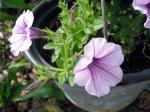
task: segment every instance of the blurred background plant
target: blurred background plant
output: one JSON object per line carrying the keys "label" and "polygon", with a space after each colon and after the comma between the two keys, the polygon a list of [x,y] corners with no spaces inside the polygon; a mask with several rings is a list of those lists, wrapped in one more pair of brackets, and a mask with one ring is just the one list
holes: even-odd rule
{"label": "blurred background plant", "polygon": [[17,14],[16,11],[17,13],[20,9],[24,9],[31,8],[31,5],[24,2],[26,1],[22,0],[14,0],[16,1],[12,0],[1,0],[0,3],[0,20],[1,22],[7,20],[15,20],[16,18]]}
{"label": "blurred background plant", "polygon": [[143,26],[144,18],[143,14],[142,16],[138,11],[133,10],[132,5],[132,0],[109,0],[109,2],[107,2],[107,16],[109,21],[107,22],[109,23],[108,28],[108,34],[110,39],[120,43],[122,46],[125,53],[129,53],[134,49],[135,45],[135,44],[138,40],[140,35],[144,33],[144,31],[146,31]]}

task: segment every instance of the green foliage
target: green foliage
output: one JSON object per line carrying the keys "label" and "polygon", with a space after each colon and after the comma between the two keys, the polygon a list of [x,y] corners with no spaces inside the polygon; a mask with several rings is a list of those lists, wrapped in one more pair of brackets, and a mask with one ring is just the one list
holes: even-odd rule
{"label": "green foliage", "polygon": [[12,89],[12,85],[11,87],[12,80],[13,82],[16,78],[16,74],[22,67],[26,65],[26,63],[16,63],[18,64],[13,64],[9,66],[8,71],[8,75],[6,79],[2,82],[1,81],[0,88],[0,105],[3,106],[1,105],[6,104],[9,99],[13,93],[14,91]]}
{"label": "green foliage", "polygon": [[[25,0],[0,0],[0,21],[12,20],[15,21],[17,16],[18,16],[17,13],[18,12],[22,10],[23,9],[31,9],[35,6],[34,5],[30,3],[26,3]],[[10,10],[11,9],[13,10]]]}
{"label": "green foliage", "polygon": [[45,84],[31,92],[30,94],[23,96],[20,95],[22,91],[22,90],[26,89],[27,85],[23,85],[16,88],[15,92],[12,94],[11,99],[13,102],[24,100],[34,97],[35,98],[52,98],[61,99],[65,99],[65,97],[63,93],[55,86],[46,82]]}
{"label": "green foliage", "polygon": [[108,27],[109,34],[109,38],[110,36],[112,40],[117,42],[121,44],[125,53],[130,53],[134,47],[135,41],[140,34],[142,29],[143,29],[143,16],[141,16],[141,14],[136,12],[132,7],[131,2],[127,1],[123,2],[120,0],[111,0],[111,2],[108,2],[107,5],[107,16],[109,20],[109,29]]}
{"label": "green foliage", "polygon": [[14,8],[27,9],[32,7],[28,4],[24,2],[26,1],[22,0],[1,0],[1,3],[0,8]]}
{"label": "green foliage", "polygon": [[20,95],[23,90],[29,85],[27,84],[25,85],[18,82],[16,75],[16,73],[20,71],[26,66],[27,66],[28,63],[27,63],[23,61],[13,64],[11,64],[8,69],[8,74],[7,78],[3,81],[1,82],[0,87],[0,107],[8,103],[24,100],[32,97],[36,97],[36,98],[40,97],[44,98],[44,97],[48,98],[46,97],[51,97],[60,99],[64,99],[65,98],[63,93],[56,87],[54,85],[50,85],[48,82],[46,83],[42,86],[37,89],[29,94],[25,96],[22,96]]}
{"label": "green foliage", "polygon": [[[72,87],[74,84],[73,76],[74,78],[73,70],[75,65],[83,51],[83,47],[92,36],[96,35],[97,31],[101,29],[103,25],[103,21],[102,21],[100,4],[95,5],[93,1],[89,2],[91,0],[77,0],[75,4],[69,9],[68,8],[67,4],[63,1],[60,0],[59,5],[59,6],[62,10],[62,11],[59,16],[60,22],[61,20],[61,26],[56,30],[58,31],[54,32],[47,28],[45,30],[48,34],[47,40],[49,40],[49,44],[48,42],[44,47],[45,49],[52,50],[55,52],[52,56],[52,62],[56,64],[58,68],[57,69],[59,70],[55,70],[55,74],[50,75],[57,79],[62,85],[67,80]],[[51,67],[48,68],[51,69]]]}
{"label": "green foliage", "polygon": [[0,10],[0,21],[10,20],[14,20],[15,18],[15,17],[10,15],[5,12]]}
{"label": "green foliage", "polygon": [[0,41],[0,53],[5,51],[5,44],[4,46],[1,40]]}

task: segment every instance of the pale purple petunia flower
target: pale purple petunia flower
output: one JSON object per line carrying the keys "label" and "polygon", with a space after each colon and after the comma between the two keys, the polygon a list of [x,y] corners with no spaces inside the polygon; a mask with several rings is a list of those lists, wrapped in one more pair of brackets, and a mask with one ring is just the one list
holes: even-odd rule
{"label": "pale purple petunia flower", "polygon": [[133,0],[133,1],[132,5],[135,10],[139,10],[141,13],[146,14],[147,18],[146,22],[144,24],[145,29],[146,28],[150,28],[150,0]]}
{"label": "pale purple petunia flower", "polygon": [[80,86],[85,86],[86,91],[90,94],[99,97],[108,94],[110,91],[110,87],[114,87],[115,86],[122,80],[123,74],[122,70],[120,67],[124,59],[124,57],[122,53],[122,50],[120,46],[111,42],[107,42],[105,38],[92,38],[88,44],[84,47],[84,54],[81,58],[76,65],[74,70],[75,76],[75,83]]}
{"label": "pale purple petunia flower", "polygon": [[17,20],[15,25],[12,31],[12,35],[10,39],[9,40],[10,44],[11,42],[11,51],[14,56],[18,56],[20,52],[25,51],[29,49],[32,43],[32,39],[38,38],[46,33],[43,32],[43,31],[37,28],[33,27],[32,26],[34,20],[34,16],[32,11],[28,10],[26,11],[24,11],[23,14],[21,14]]}

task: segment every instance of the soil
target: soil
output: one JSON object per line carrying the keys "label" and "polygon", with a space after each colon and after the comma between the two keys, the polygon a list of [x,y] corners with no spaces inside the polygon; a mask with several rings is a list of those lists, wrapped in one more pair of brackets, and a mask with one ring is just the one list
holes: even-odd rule
{"label": "soil", "polygon": [[143,91],[135,101],[130,105],[124,109],[118,112],[150,112],[150,92],[146,90],[144,91]]}
{"label": "soil", "polygon": [[145,39],[144,41],[142,35],[140,39],[136,41],[134,48],[134,49],[130,54],[126,54],[125,57],[124,63],[122,64],[122,68],[124,73],[133,73],[142,71],[142,70],[150,68],[150,40]]}

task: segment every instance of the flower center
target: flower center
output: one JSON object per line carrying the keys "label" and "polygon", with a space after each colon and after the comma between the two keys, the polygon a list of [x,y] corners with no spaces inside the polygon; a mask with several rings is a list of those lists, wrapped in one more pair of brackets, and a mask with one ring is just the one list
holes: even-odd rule
{"label": "flower center", "polygon": [[146,6],[149,10],[150,7],[150,4],[149,2]]}
{"label": "flower center", "polygon": [[94,58],[93,57],[93,61],[89,64],[89,67],[97,64],[98,63],[98,59]]}
{"label": "flower center", "polygon": [[25,31],[27,35],[27,38],[29,38],[31,33],[29,32],[31,32],[30,29],[31,28],[26,28]]}

